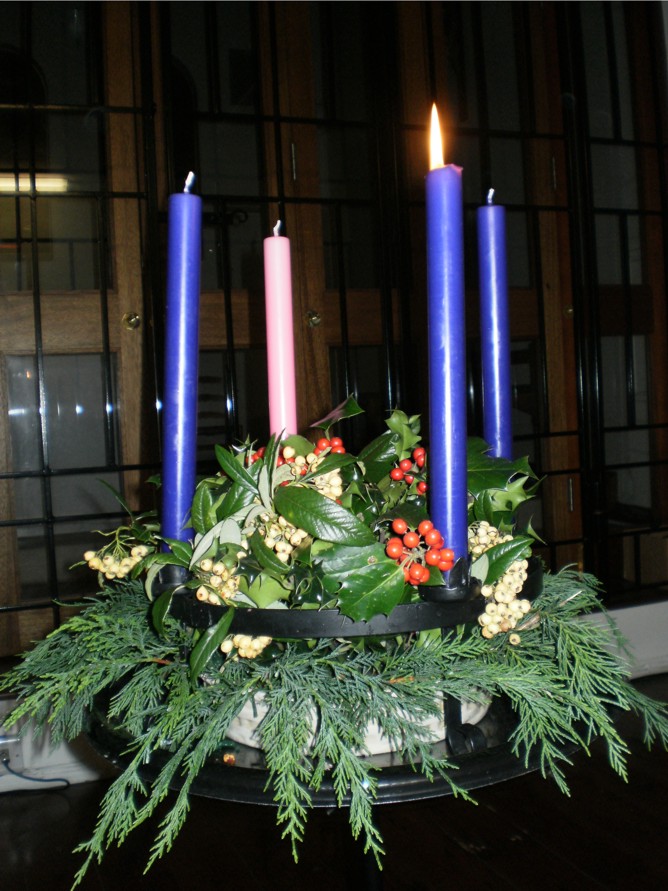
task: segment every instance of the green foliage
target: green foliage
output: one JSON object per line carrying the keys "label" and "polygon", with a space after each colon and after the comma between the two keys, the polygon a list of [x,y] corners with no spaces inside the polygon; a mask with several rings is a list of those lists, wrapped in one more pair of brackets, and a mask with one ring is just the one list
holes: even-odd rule
{"label": "green foliage", "polygon": [[[296,851],[304,835],[313,795],[330,776],[340,807],[348,802],[352,833],[380,860],[383,844],[371,813],[377,786],[377,765],[365,756],[365,726],[375,723],[425,777],[443,776],[461,795],[449,760],[434,755],[422,721],[438,712],[442,695],[478,701],[487,697],[506,696],[518,718],[512,741],[518,759],[537,758],[541,770],[567,792],[566,770],[572,745],[586,750],[596,736],[606,741],[612,768],[625,779],[628,750],[614,725],[614,709],[630,710],[643,717],[647,744],[657,739],[668,747],[668,710],[628,684],[626,665],[613,651],[614,630],[581,620],[583,614],[599,608],[596,580],[569,570],[545,578],[544,590],[519,628],[520,643],[513,647],[505,634],[486,642],[477,630],[460,628],[443,637],[428,635],[359,648],[342,641],[320,640],[311,648],[291,643],[268,658],[219,660],[214,671],[210,658],[232,626],[234,609],[227,610],[221,623],[199,636],[164,613],[162,636],[154,630],[149,605],[139,581],[126,582],[85,602],[84,609],[24,656],[22,663],[0,680],[0,688],[20,696],[8,725],[27,717],[38,730],[49,725],[54,743],[79,735],[93,713],[128,740],[126,766],[105,794],[92,837],[77,848],[86,858],[74,884],[111,844],[121,843],[133,828],[152,817],[174,783],[180,787],[159,824],[147,867],[169,850],[186,817],[191,784],[225,738],[230,724],[246,702],[259,695],[268,710],[259,730],[279,823]],[[159,750],[167,757],[153,780],[146,779],[141,768]]]}

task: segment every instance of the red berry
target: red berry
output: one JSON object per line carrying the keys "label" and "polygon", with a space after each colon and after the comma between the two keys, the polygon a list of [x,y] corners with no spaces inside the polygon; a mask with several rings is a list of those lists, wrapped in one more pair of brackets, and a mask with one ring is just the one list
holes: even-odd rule
{"label": "red berry", "polygon": [[278,466],[282,466],[285,462],[285,461],[282,456],[278,456],[276,464]]}
{"label": "red berry", "polygon": [[413,462],[409,459],[403,459],[399,462],[399,466],[405,473],[411,470],[413,466]]}
{"label": "red berry", "polygon": [[429,549],[425,555],[425,561],[428,565],[433,566],[438,566],[441,561],[441,557],[439,551],[435,549]]}
{"label": "red berry", "polygon": [[411,485],[412,484],[414,480],[414,476],[411,474],[404,474],[404,479],[407,485]]}
{"label": "red berry", "polygon": [[415,458],[415,464],[420,468],[424,467],[425,463],[425,457],[426,456],[422,455]]}
{"label": "red berry", "polygon": [[341,448],[343,445],[343,440],[339,437],[332,437],[329,442],[329,444],[332,449],[337,448]]}
{"label": "red berry", "polygon": [[454,551],[450,548],[442,548],[440,554],[441,552],[441,559],[447,561],[454,563],[454,557],[455,559]]}
{"label": "red berry", "polygon": [[428,487],[426,482],[422,481],[420,481],[417,485],[418,492],[422,494],[426,493]]}
{"label": "red berry", "polygon": [[403,543],[407,548],[412,549],[418,546],[420,542],[420,537],[417,533],[413,531],[408,531],[403,537]]}
{"label": "red berry", "polygon": [[259,457],[264,457],[266,449],[266,448],[267,447],[263,446],[257,449],[256,455]]}
{"label": "red berry", "polygon": [[419,523],[418,527],[418,531],[425,539],[427,542],[426,534],[431,530],[433,530],[433,523],[429,520],[424,520]]}
{"label": "red berry", "polygon": [[454,565],[452,561],[445,561],[441,560],[438,565],[439,570],[444,571],[449,571]]}
{"label": "red berry", "polygon": [[394,467],[390,472],[390,476],[393,480],[398,481],[404,479],[404,472],[398,467]]}
{"label": "red berry", "polygon": [[412,453],[413,459],[417,461],[418,458],[425,456],[426,452],[425,447],[416,447]]}
{"label": "red berry", "polygon": [[400,538],[390,538],[387,543],[385,550],[387,555],[392,558],[395,559],[399,558],[403,553],[403,544]]}
{"label": "red berry", "polygon": [[436,546],[440,542],[442,542],[442,537],[440,531],[432,527],[426,531],[422,533],[426,544],[430,546]]}
{"label": "red berry", "polygon": [[406,533],[408,529],[408,526],[405,520],[401,518],[395,518],[392,523],[392,528],[398,535],[402,535]]}
{"label": "red berry", "polygon": [[330,447],[330,440],[324,438],[320,438],[316,444],[316,448],[322,451]]}
{"label": "red berry", "polygon": [[410,579],[416,582],[421,582],[423,578],[423,571],[424,567],[420,564],[414,562],[410,567],[409,571]]}
{"label": "red berry", "polygon": [[332,446],[331,449],[331,453],[336,454],[344,454],[346,451],[344,447],[342,446]]}
{"label": "red berry", "polygon": [[409,569],[405,566],[403,570],[404,579],[407,583],[411,581]]}

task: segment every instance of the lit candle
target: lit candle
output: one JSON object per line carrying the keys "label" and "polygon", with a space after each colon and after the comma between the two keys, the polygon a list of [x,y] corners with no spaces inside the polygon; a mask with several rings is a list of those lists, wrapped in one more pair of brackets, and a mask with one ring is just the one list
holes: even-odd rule
{"label": "lit candle", "polygon": [[506,252],[505,208],[494,204],[494,190],[489,191],[486,204],[477,210],[480,298],[483,399],[483,432],[485,440],[491,447],[491,453],[497,457],[512,458],[511,387],[510,346],[508,308],[508,290]]}
{"label": "lit candle", "polygon": [[429,499],[431,519],[444,536],[446,545],[454,551],[455,559],[466,557],[468,550],[467,504],[466,353],[462,169],[452,164],[444,165],[442,144],[437,112],[434,105],[432,114],[430,171],[426,178],[428,305],[429,399]]}
{"label": "lit candle", "polygon": [[162,531],[164,537],[184,541],[192,537],[192,530],[185,528],[195,488],[196,462],[199,303],[200,291],[202,202],[200,197],[190,193],[195,177],[191,172],[186,181],[184,192],[171,195],[168,204],[168,261],[166,291],[165,351],[165,378],[163,404]]}
{"label": "lit candle", "polygon": [[280,435],[297,433],[296,389],[295,379],[290,240],[278,234],[282,222],[278,221],[271,236],[264,240],[264,258],[267,350],[270,434]]}

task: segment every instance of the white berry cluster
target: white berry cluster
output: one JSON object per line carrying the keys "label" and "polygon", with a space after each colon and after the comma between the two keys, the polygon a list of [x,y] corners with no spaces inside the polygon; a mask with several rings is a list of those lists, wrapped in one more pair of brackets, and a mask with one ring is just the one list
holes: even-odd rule
{"label": "white berry cluster", "polygon": [[287,564],[294,549],[302,544],[308,536],[307,532],[294,526],[284,516],[279,516],[274,519],[267,513],[260,514],[260,519],[264,525],[260,526],[258,530],[263,539],[266,546],[275,552],[278,559]]}
{"label": "white berry cluster", "polygon": [[[327,454],[316,455],[313,451],[305,456],[297,455],[292,447],[284,447],[283,452],[283,458],[290,463],[290,469],[293,476],[297,478],[316,471],[319,465]],[[327,473],[314,477],[312,483],[321,494],[333,500],[340,498],[343,492],[343,481],[338,470],[334,470]]]}
{"label": "white berry cluster", "polygon": [[272,642],[272,638],[267,636],[252,637],[248,635],[237,634],[225,639],[220,646],[220,650],[226,655],[236,649],[239,656],[243,658],[255,658]]}
{"label": "white berry cluster", "polygon": [[[490,585],[483,585],[482,594],[488,600],[484,611],[478,619],[484,637],[491,639],[497,634],[512,631],[520,620],[529,612],[531,605],[529,601],[518,597],[527,578],[528,560],[516,560],[497,581]],[[485,520],[468,528],[469,551],[476,557],[498,544],[512,541],[512,536],[501,532]],[[511,644],[516,645],[520,642],[520,634],[510,634],[508,639]]]}
{"label": "white berry cluster", "polygon": [[231,600],[235,598],[239,585],[239,577],[234,575],[223,562],[215,562],[209,558],[203,558],[196,568],[197,574],[204,583],[197,589],[196,596],[198,600],[215,605],[222,605],[224,601]]}
{"label": "white berry cluster", "polygon": [[109,552],[106,548],[96,552],[92,550],[86,551],[83,556],[87,564],[90,568],[103,574],[108,580],[125,578],[132,570],[149,553],[149,549],[144,545],[136,545],[128,552],[124,550]]}

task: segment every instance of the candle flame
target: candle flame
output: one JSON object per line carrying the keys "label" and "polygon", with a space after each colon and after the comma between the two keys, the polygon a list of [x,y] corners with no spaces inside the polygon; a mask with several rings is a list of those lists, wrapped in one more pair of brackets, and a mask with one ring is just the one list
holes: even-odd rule
{"label": "candle flame", "polygon": [[432,107],[431,119],[430,142],[430,171],[444,166],[444,159],[443,146],[439,120],[435,102]]}

